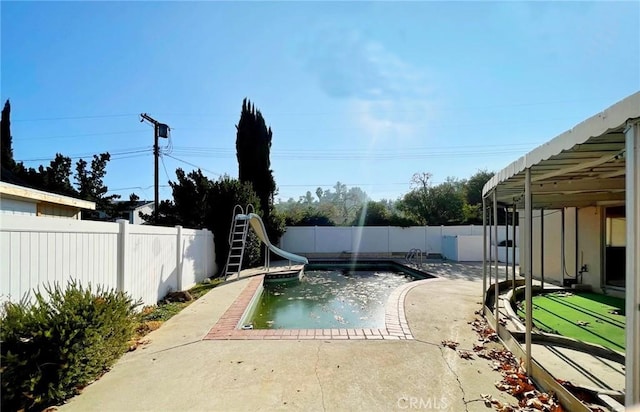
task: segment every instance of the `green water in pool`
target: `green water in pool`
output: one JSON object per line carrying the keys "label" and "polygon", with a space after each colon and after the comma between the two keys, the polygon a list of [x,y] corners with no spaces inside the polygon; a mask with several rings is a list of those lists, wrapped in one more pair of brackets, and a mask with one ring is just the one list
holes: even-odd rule
{"label": "green water in pool", "polygon": [[301,280],[283,283],[265,283],[264,289],[251,309],[250,315],[244,323],[251,323],[254,329],[316,329],[339,328],[384,328],[386,302],[392,291],[403,284],[413,281],[413,277],[398,270],[385,267],[378,270],[341,269],[327,270],[312,270],[305,272]]}

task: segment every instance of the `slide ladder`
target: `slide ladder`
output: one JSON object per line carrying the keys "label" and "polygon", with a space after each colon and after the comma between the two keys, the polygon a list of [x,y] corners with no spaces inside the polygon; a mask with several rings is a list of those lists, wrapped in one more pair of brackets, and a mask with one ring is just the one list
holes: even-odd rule
{"label": "slide ladder", "polygon": [[[246,216],[241,205],[236,205],[234,208],[231,229],[229,236],[229,244],[230,248],[225,271],[225,280],[234,275],[238,277],[241,270],[249,225],[249,221],[243,216]],[[247,207],[247,215],[253,211],[253,205],[249,204]]]}
{"label": "slide ladder", "polygon": [[[309,264],[307,257],[298,255],[282,250],[271,243],[269,239],[263,222],[260,216],[254,213],[253,205],[249,204],[246,209],[246,213],[239,204],[234,207],[232,224],[229,239],[230,248],[225,271],[225,281],[231,276],[240,274],[248,230],[251,227],[259,240],[264,244],[268,250],[292,262],[303,264]],[[269,262],[269,252],[265,252],[265,266],[268,272]]]}

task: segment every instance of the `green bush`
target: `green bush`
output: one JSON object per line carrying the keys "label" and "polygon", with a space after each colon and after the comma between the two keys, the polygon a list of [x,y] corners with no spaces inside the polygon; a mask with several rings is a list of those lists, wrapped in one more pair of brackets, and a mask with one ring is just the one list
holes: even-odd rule
{"label": "green bush", "polygon": [[98,287],[94,294],[90,287],[84,288],[76,282],[70,282],[64,291],[59,285],[45,287],[45,294],[36,291],[34,302],[28,302],[25,298],[19,303],[6,302],[2,307],[0,331],[0,356],[1,404],[2,410],[37,410],[62,401],[76,394],[82,388],[102,375],[127,349],[127,341],[132,337],[134,324],[136,304],[124,293]]}
{"label": "green bush", "polygon": [[[252,187],[251,183],[243,183],[226,175],[211,183],[207,196],[208,202],[208,208],[206,212],[205,226],[213,232],[215,240],[215,251],[216,261],[220,274],[224,273],[226,263],[229,252],[229,245],[228,240],[234,216],[234,206],[239,204],[244,208],[249,204],[255,205],[255,213],[262,215],[259,207],[260,201]],[[260,265],[260,243],[258,239],[253,240],[249,239],[245,249],[246,258],[242,259],[244,266]],[[250,229],[249,233],[254,232]]]}

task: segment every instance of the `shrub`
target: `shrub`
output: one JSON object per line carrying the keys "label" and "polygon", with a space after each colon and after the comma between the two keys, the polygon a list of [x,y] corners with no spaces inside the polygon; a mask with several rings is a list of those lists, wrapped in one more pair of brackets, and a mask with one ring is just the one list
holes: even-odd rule
{"label": "shrub", "polygon": [[34,410],[58,403],[76,394],[82,388],[99,377],[127,350],[127,343],[133,333],[136,305],[126,294],[98,287],[94,294],[90,287],[84,288],[76,282],[70,282],[64,291],[59,285],[45,287],[46,295],[36,291],[34,302],[29,302],[25,299],[18,303],[5,302],[2,308],[0,331],[0,359],[1,399],[2,410]]}
{"label": "shrub", "polygon": [[[230,246],[228,242],[229,234],[233,220],[234,206],[239,204],[244,208],[249,204],[255,205],[255,213],[262,215],[259,207],[260,201],[252,187],[251,183],[241,183],[239,180],[224,176],[212,183],[208,196],[208,206],[205,226],[213,232],[215,240],[215,256],[220,275],[224,272]],[[244,253],[247,257],[243,261],[245,267],[260,264],[260,240],[251,241],[249,237]]]}

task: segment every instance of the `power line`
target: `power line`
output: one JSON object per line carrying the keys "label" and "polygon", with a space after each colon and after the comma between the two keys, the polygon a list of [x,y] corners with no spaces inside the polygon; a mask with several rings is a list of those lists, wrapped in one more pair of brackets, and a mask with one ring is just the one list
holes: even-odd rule
{"label": "power line", "polygon": [[[120,158],[129,158],[123,156],[125,155],[136,154],[148,152],[152,149],[148,146],[143,146],[141,147],[130,148],[124,149],[116,149],[112,151],[106,150],[111,155],[111,160],[115,160]],[[93,152],[94,153],[87,153],[75,154],[68,156],[64,156],[72,159],[77,159],[87,157],[92,157],[97,153]],[[50,161],[54,158],[49,157],[45,158],[21,159],[15,161],[22,162]]]}
{"label": "power line", "polygon": [[[525,146],[529,147],[533,145],[539,145],[541,142],[524,142],[520,143],[491,144],[471,145],[467,145],[435,146],[407,147],[403,149],[405,150],[411,151],[420,150],[459,149],[485,148],[496,147],[508,147]],[[224,147],[189,146],[175,146],[174,149],[185,149],[210,151],[233,152],[235,153],[236,148]],[[298,148],[294,149],[282,149],[272,152],[310,152],[314,153],[323,152],[346,152],[342,149],[327,149],[305,148]],[[378,151],[389,152],[387,148],[373,150]],[[355,151],[364,151],[359,149]]]}
{"label": "power line", "polygon": [[166,166],[164,160],[164,156],[160,156],[160,157],[163,167],[165,174],[168,180],[170,181],[171,179],[167,171]]}
{"label": "power line", "polygon": [[54,117],[43,118],[19,119],[12,119],[12,122],[24,122],[47,121],[67,120],[84,119],[107,118],[135,116],[138,116],[138,113],[126,113],[124,114],[114,114],[92,115],[66,116]]}
{"label": "power line", "polygon": [[124,134],[139,134],[144,133],[144,131],[136,130],[134,131],[121,131],[107,132],[91,133],[68,135],[51,136],[43,137],[37,137],[21,138],[15,140],[17,141],[43,140],[66,139],[70,139],[83,137],[96,136],[102,136]]}
{"label": "power line", "polygon": [[[116,155],[111,155],[110,161],[142,157],[150,155],[152,153],[135,152],[131,152],[138,154],[120,156]],[[16,160],[16,162],[32,163],[33,162],[42,162],[53,161],[55,158],[40,158],[38,159],[34,159]],[[73,156],[65,156],[72,160],[87,158],[92,158],[95,154],[87,154],[89,155]]]}
{"label": "power line", "polygon": [[[154,185],[150,185],[145,187],[139,186],[126,187],[122,188],[111,189],[107,190],[110,192],[114,192],[130,190],[135,189],[146,190],[154,187]],[[160,187],[170,187],[170,185],[160,185]]]}
{"label": "power line", "polygon": [[[450,157],[465,157],[509,155],[522,153],[528,149],[523,148],[507,148],[503,150],[433,150],[425,149],[422,153],[416,150],[408,151],[391,152],[388,150],[383,152],[362,150],[358,151],[351,150],[339,151],[317,150],[319,151],[293,151],[287,152],[275,151],[271,152],[271,157],[276,158],[292,160],[326,161],[329,160],[353,160],[358,159],[381,160],[394,160],[417,159],[447,156]],[[185,156],[207,158],[229,158],[235,156],[235,150],[231,149],[216,149],[212,150],[200,149],[183,149],[178,147],[174,147],[174,153]]]}
{"label": "power line", "polygon": [[[472,145],[450,146],[418,147],[407,148],[397,152],[393,152],[388,149],[365,150],[353,149],[348,150],[336,149],[285,149],[277,150],[270,152],[274,157],[313,160],[327,160],[363,158],[398,159],[421,158],[447,155],[448,156],[497,155],[518,153],[536,144],[537,143],[516,143],[518,144],[490,145]],[[222,158],[236,155],[236,148],[185,146],[173,146],[172,139],[169,139],[167,147],[162,148],[162,154],[169,156],[174,153],[192,157],[218,157]],[[139,146],[137,147],[107,150],[113,158],[123,155],[152,151],[152,146]],[[72,160],[96,154],[86,152],[68,155]],[[47,161],[52,159],[43,157],[17,160],[24,162]],[[503,150],[475,150],[475,149],[503,148]]]}
{"label": "power line", "polygon": [[[339,182],[342,184],[349,186],[388,186],[405,185],[410,186],[412,182],[401,182],[379,183],[380,182],[372,183],[347,183]],[[333,187],[337,183],[333,183],[317,184],[312,183],[306,184],[278,184],[277,187]],[[444,182],[431,182],[434,184],[439,184]]]}
{"label": "power line", "polygon": [[[457,126],[480,125],[485,126],[498,123],[503,126],[510,125],[519,125],[531,123],[539,123],[538,119],[528,117],[524,118],[510,117],[507,119],[503,119],[493,116],[482,121],[474,121],[467,123],[457,121]],[[178,130],[182,132],[192,132],[215,133],[226,132],[235,133],[231,123],[226,120],[224,125],[216,123],[212,126],[206,128],[198,127],[172,127],[173,130]],[[362,128],[357,126],[346,126],[342,127],[320,128],[313,129],[317,132],[329,133],[344,132],[358,132],[362,133]],[[276,134],[306,133],[309,129],[283,126],[275,128]],[[550,121],[556,121],[573,120],[573,117],[563,116],[561,117],[546,117],[545,120]],[[76,135],[76,137],[62,136],[54,136],[46,138],[78,138],[85,135]],[[369,114],[378,114],[377,110],[365,113]],[[45,138],[36,138],[40,140]],[[21,139],[25,141],[30,139]],[[358,114],[357,112],[352,114]],[[139,131],[134,132],[139,133]]]}
{"label": "power line", "polygon": [[[446,111],[480,110],[495,109],[540,106],[559,104],[566,104],[580,102],[600,101],[602,99],[596,98],[580,98],[578,99],[570,99],[550,101],[526,102],[507,102],[502,104],[490,105],[466,106],[432,107],[428,110],[437,111]],[[122,113],[118,114],[98,114],[50,117],[17,119],[12,119],[13,122],[24,122],[47,121],[84,119],[109,118],[138,116],[138,113]],[[219,112],[187,113],[169,112],[161,113],[157,113],[158,116],[210,117],[233,116],[237,116],[238,112],[234,111],[227,113]],[[267,113],[273,116],[309,116],[338,115],[343,113],[337,112],[276,112]],[[414,109],[399,110],[377,109],[352,112],[365,114],[370,113],[421,113],[425,110],[419,107]]]}
{"label": "power line", "polygon": [[218,176],[222,176],[221,174],[207,169],[190,162],[184,160],[168,154],[166,154],[166,156],[178,161],[200,169],[208,172]]}
{"label": "power line", "polygon": [[111,159],[112,160],[118,160],[129,159],[134,158],[147,157],[152,155],[152,153],[146,152],[145,153],[135,154],[134,155],[122,156]]}

